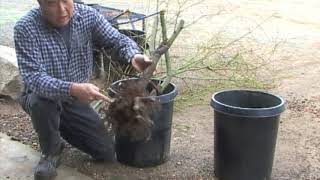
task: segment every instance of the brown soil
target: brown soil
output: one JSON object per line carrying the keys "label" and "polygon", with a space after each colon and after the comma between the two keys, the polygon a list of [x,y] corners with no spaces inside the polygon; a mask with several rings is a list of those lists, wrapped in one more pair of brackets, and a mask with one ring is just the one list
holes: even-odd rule
{"label": "brown soil", "polygon": [[151,134],[151,130],[153,123],[151,117],[153,113],[159,110],[160,105],[156,98],[150,98],[158,95],[159,89],[158,85],[149,80],[143,79],[125,80],[118,83],[109,88],[110,93],[114,100],[105,110],[106,118],[112,128],[117,134],[130,137],[133,140],[146,140],[150,138]]}

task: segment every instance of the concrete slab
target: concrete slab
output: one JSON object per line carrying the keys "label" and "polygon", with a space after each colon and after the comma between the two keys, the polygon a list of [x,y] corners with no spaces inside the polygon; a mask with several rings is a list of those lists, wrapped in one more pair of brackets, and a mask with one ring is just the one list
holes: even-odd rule
{"label": "concrete slab", "polygon": [[[4,134],[0,133],[0,179],[13,180],[33,180],[33,169],[36,165],[40,157],[40,153],[25,145],[15,141],[10,140],[10,137]],[[55,180],[92,180],[92,179],[78,172],[74,169],[61,165],[58,170],[58,176]]]}

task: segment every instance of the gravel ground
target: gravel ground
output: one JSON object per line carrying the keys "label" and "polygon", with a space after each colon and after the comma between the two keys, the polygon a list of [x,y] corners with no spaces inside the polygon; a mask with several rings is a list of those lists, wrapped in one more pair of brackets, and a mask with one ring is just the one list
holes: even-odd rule
{"label": "gravel ground", "polygon": [[[170,160],[166,164],[151,168],[135,168],[123,165],[119,163],[105,164],[98,163],[94,161],[87,155],[79,151],[68,144],[67,147],[63,153],[63,164],[75,168],[80,172],[99,180],[118,178],[123,179],[166,179],[213,179],[213,167],[212,146],[211,127],[206,126],[206,121],[211,118],[211,113],[204,116],[203,121],[198,121],[195,117],[209,110],[211,112],[210,108],[206,107],[197,107],[199,114],[196,113],[188,117],[184,114],[177,115],[173,127],[171,154]],[[36,134],[33,130],[30,118],[27,114],[23,112],[17,103],[9,99],[1,98],[0,103],[0,132],[6,133],[8,135],[14,140],[21,142],[30,146],[35,150],[39,150],[39,147]],[[188,121],[184,121],[187,117]]]}
{"label": "gravel ground", "polygon": [[[201,179],[214,179],[213,168],[213,136],[211,119],[212,114],[210,106],[193,106],[184,111],[179,113],[175,113],[174,119],[171,149],[171,158],[167,163],[153,168],[135,168],[123,165],[119,163],[103,164],[94,161],[87,155],[68,145],[63,154],[63,164],[75,168],[79,171],[97,180],[114,179]],[[319,127],[320,119],[318,119],[320,111],[320,96],[304,97],[297,98],[293,93],[286,96],[287,102],[287,110],[281,119],[274,168],[272,177],[276,180],[299,179],[307,179],[316,180],[320,178],[320,171],[318,150],[320,147],[319,139],[317,139],[317,127]],[[36,134],[32,129],[30,119],[14,101],[1,97],[0,104],[1,113],[0,118],[0,131],[12,137],[13,140],[19,141],[30,146],[35,149],[39,150]],[[312,128],[298,127],[300,118],[310,122]],[[298,149],[286,149],[293,146]]]}

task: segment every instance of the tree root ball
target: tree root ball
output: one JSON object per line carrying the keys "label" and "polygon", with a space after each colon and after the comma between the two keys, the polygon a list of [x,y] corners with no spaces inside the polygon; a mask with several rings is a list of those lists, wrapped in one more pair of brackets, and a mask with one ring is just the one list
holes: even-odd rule
{"label": "tree root ball", "polygon": [[148,140],[151,136],[151,130],[153,125],[153,121],[151,117],[153,113],[160,110],[160,104],[156,97],[159,93],[160,87],[152,81],[145,79],[131,79],[122,81],[108,89],[113,95],[115,101],[111,103],[106,111],[108,124],[109,123],[114,131],[118,135],[125,136],[129,136],[133,140]]}

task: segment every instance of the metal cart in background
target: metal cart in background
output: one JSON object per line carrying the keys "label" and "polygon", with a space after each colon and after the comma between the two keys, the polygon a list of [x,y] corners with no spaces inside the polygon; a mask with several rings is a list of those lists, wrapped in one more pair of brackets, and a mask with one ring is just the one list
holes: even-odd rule
{"label": "metal cart in background", "polygon": [[[122,10],[114,8],[98,5],[100,4],[86,4],[79,0],[74,0],[75,4],[76,3],[84,4],[91,7],[95,9],[105,17],[112,25],[114,27],[119,30],[119,32],[127,36],[137,43],[142,50],[145,50],[149,48],[146,38],[146,18],[154,16],[160,13],[158,12],[148,15],[143,14],[129,11],[130,10]],[[95,61],[93,69],[93,79],[101,78],[102,75],[106,76],[108,84],[125,77],[130,77],[135,76],[136,72],[132,67],[125,64],[120,64],[125,60],[121,60],[118,56],[116,50],[109,48],[101,48],[96,47],[94,50],[94,59]]]}

